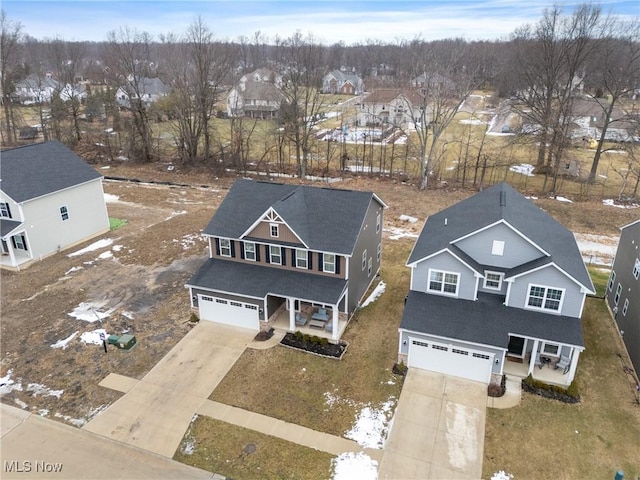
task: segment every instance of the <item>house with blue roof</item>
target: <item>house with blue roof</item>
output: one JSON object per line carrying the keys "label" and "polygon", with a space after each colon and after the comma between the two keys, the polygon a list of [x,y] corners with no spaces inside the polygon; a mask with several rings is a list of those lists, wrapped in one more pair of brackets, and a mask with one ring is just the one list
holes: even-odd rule
{"label": "house with blue roof", "polygon": [[35,261],[88,240],[109,231],[109,221],[105,201],[101,175],[72,151],[57,140],[3,150],[0,159],[0,207],[1,251],[0,264],[3,268],[18,270]]}
{"label": "house with blue roof", "polygon": [[548,383],[569,386],[574,379],[580,353],[584,350],[581,317],[586,296],[595,291],[574,237],[571,232],[503,181],[428,218],[407,262],[411,270],[411,282],[399,331],[399,359],[409,367],[426,369],[482,382],[499,381],[504,373],[525,377],[529,374]]}
{"label": "house with blue roof", "polygon": [[379,271],[381,263],[383,210],[387,206],[375,194],[368,192],[254,181],[242,179],[235,182],[203,233],[209,243],[209,257],[186,285],[190,292],[191,306],[201,319],[258,331],[273,328],[285,331],[301,331],[337,341]]}

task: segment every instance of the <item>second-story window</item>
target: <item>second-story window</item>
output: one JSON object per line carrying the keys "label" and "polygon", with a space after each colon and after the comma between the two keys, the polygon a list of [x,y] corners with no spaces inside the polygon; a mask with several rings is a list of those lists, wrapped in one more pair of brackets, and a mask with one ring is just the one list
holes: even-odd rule
{"label": "second-story window", "polygon": [[9,204],[5,202],[0,202],[0,217],[7,218],[12,218],[11,212],[10,209]]}
{"label": "second-story window", "polygon": [[556,311],[560,311],[561,309],[563,294],[563,290],[559,289],[536,285],[530,285],[526,306],[533,308]]}
{"label": "second-story window", "polygon": [[376,219],[376,233],[378,233],[380,232],[381,224],[381,214],[378,212]]}
{"label": "second-story window", "polygon": [[60,214],[63,221],[65,221],[69,219],[68,209],[66,206],[62,206],[61,208],[60,206]]}
{"label": "second-story window", "polygon": [[334,254],[329,254],[325,253],[324,255],[323,253],[323,271],[329,273],[335,273],[335,268],[336,258]]}
{"label": "second-story window", "polygon": [[637,281],[640,276],[640,259],[638,259],[636,258],[633,270],[633,276]]}
{"label": "second-story window", "polygon": [[365,249],[362,254],[362,270],[364,271],[366,267],[367,263],[367,250]]}
{"label": "second-story window", "polygon": [[269,248],[270,259],[270,263],[280,265],[282,262],[281,249],[279,246],[275,246],[271,245]]}
{"label": "second-story window", "polygon": [[493,272],[487,271],[485,272],[484,287],[485,289],[500,290],[502,285],[503,274],[497,272]]}
{"label": "second-story window", "polygon": [[256,247],[255,243],[251,242],[244,242],[244,258],[248,260],[255,261],[256,259]]}
{"label": "second-story window", "polygon": [[454,295],[457,295],[457,292],[459,280],[459,274],[457,273],[434,270],[430,270],[428,288],[429,291],[437,292]]}
{"label": "second-story window", "polygon": [[616,290],[616,292],[614,298],[614,305],[617,306],[619,302],[622,290],[622,286],[621,283],[618,283]]}
{"label": "second-story window", "polygon": [[231,241],[228,239],[220,239],[220,255],[223,256],[227,257],[231,257]]}
{"label": "second-story window", "polygon": [[308,267],[308,255],[306,250],[304,250],[296,249],[296,267],[299,268],[307,269]]}
{"label": "second-story window", "polygon": [[279,237],[279,225],[277,224],[270,224],[270,233],[271,237],[275,237],[275,238]]}
{"label": "second-story window", "polygon": [[616,273],[613,269],[612,271],[609,278],[608,286],[608,290],[611,291],[613,290],[613,287],[615,283]]}

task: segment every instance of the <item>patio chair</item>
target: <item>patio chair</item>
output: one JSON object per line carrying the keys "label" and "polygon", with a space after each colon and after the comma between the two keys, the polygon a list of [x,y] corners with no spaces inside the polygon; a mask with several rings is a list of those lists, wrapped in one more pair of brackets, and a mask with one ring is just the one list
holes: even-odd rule
{"label": "patio chair", "polygon": [[307,317],[298,312],[296,312],[295,315],[295,324],[298,326],[302,326],[306,325],[307,321]]}
{"label": "patio chair", "polygon": [[559,361],[555,364],[554,369],[557,369],[562,368],[563,370],[563,374],[565,374],[568,372],[570,365],[570,358],[569,356],[561,355]]}
{"label": "patio chair", "polygon": [[535,360],[535,365],[539,367],[541,369],[543,368],[544,364],[540,357],[540,353],[536,353]]}
{"label": "patio chair", "polygon": [[333,330],[333,323],[332,321],[328,321],[326,324],[325,328],[326,330],[327,331],[331,333]]}

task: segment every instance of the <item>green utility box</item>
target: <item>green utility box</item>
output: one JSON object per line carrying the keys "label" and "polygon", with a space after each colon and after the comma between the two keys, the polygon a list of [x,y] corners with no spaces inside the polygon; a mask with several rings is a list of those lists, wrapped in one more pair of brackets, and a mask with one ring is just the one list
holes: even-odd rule
{"label": "green utility box", "polygon": [[125,334],[120,336],[114,335],[109,335],[108,339],[108,343],[114,345],[120,349],[128,350],[135,346],[137,341],[134,335]]}

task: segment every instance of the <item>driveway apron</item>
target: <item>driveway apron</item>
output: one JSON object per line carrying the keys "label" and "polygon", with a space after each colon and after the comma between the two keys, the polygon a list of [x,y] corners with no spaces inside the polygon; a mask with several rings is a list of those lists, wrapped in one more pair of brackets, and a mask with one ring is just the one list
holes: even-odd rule
{"label": "driveway apron", "polygon": [[173,456],[195,413],[242,354],[255,335],[249,330],[220,325],[210,322],[200,322],[141,380],[129,388],[126,394],[85,425],[83,429],[168,457]]}
{"label": "driveway apron", "polygon": [[487,387],[484,383],[472,381],[418,369],[410,369],[405,380],[379,470],[379,479],[481,479],[487,400]]}

